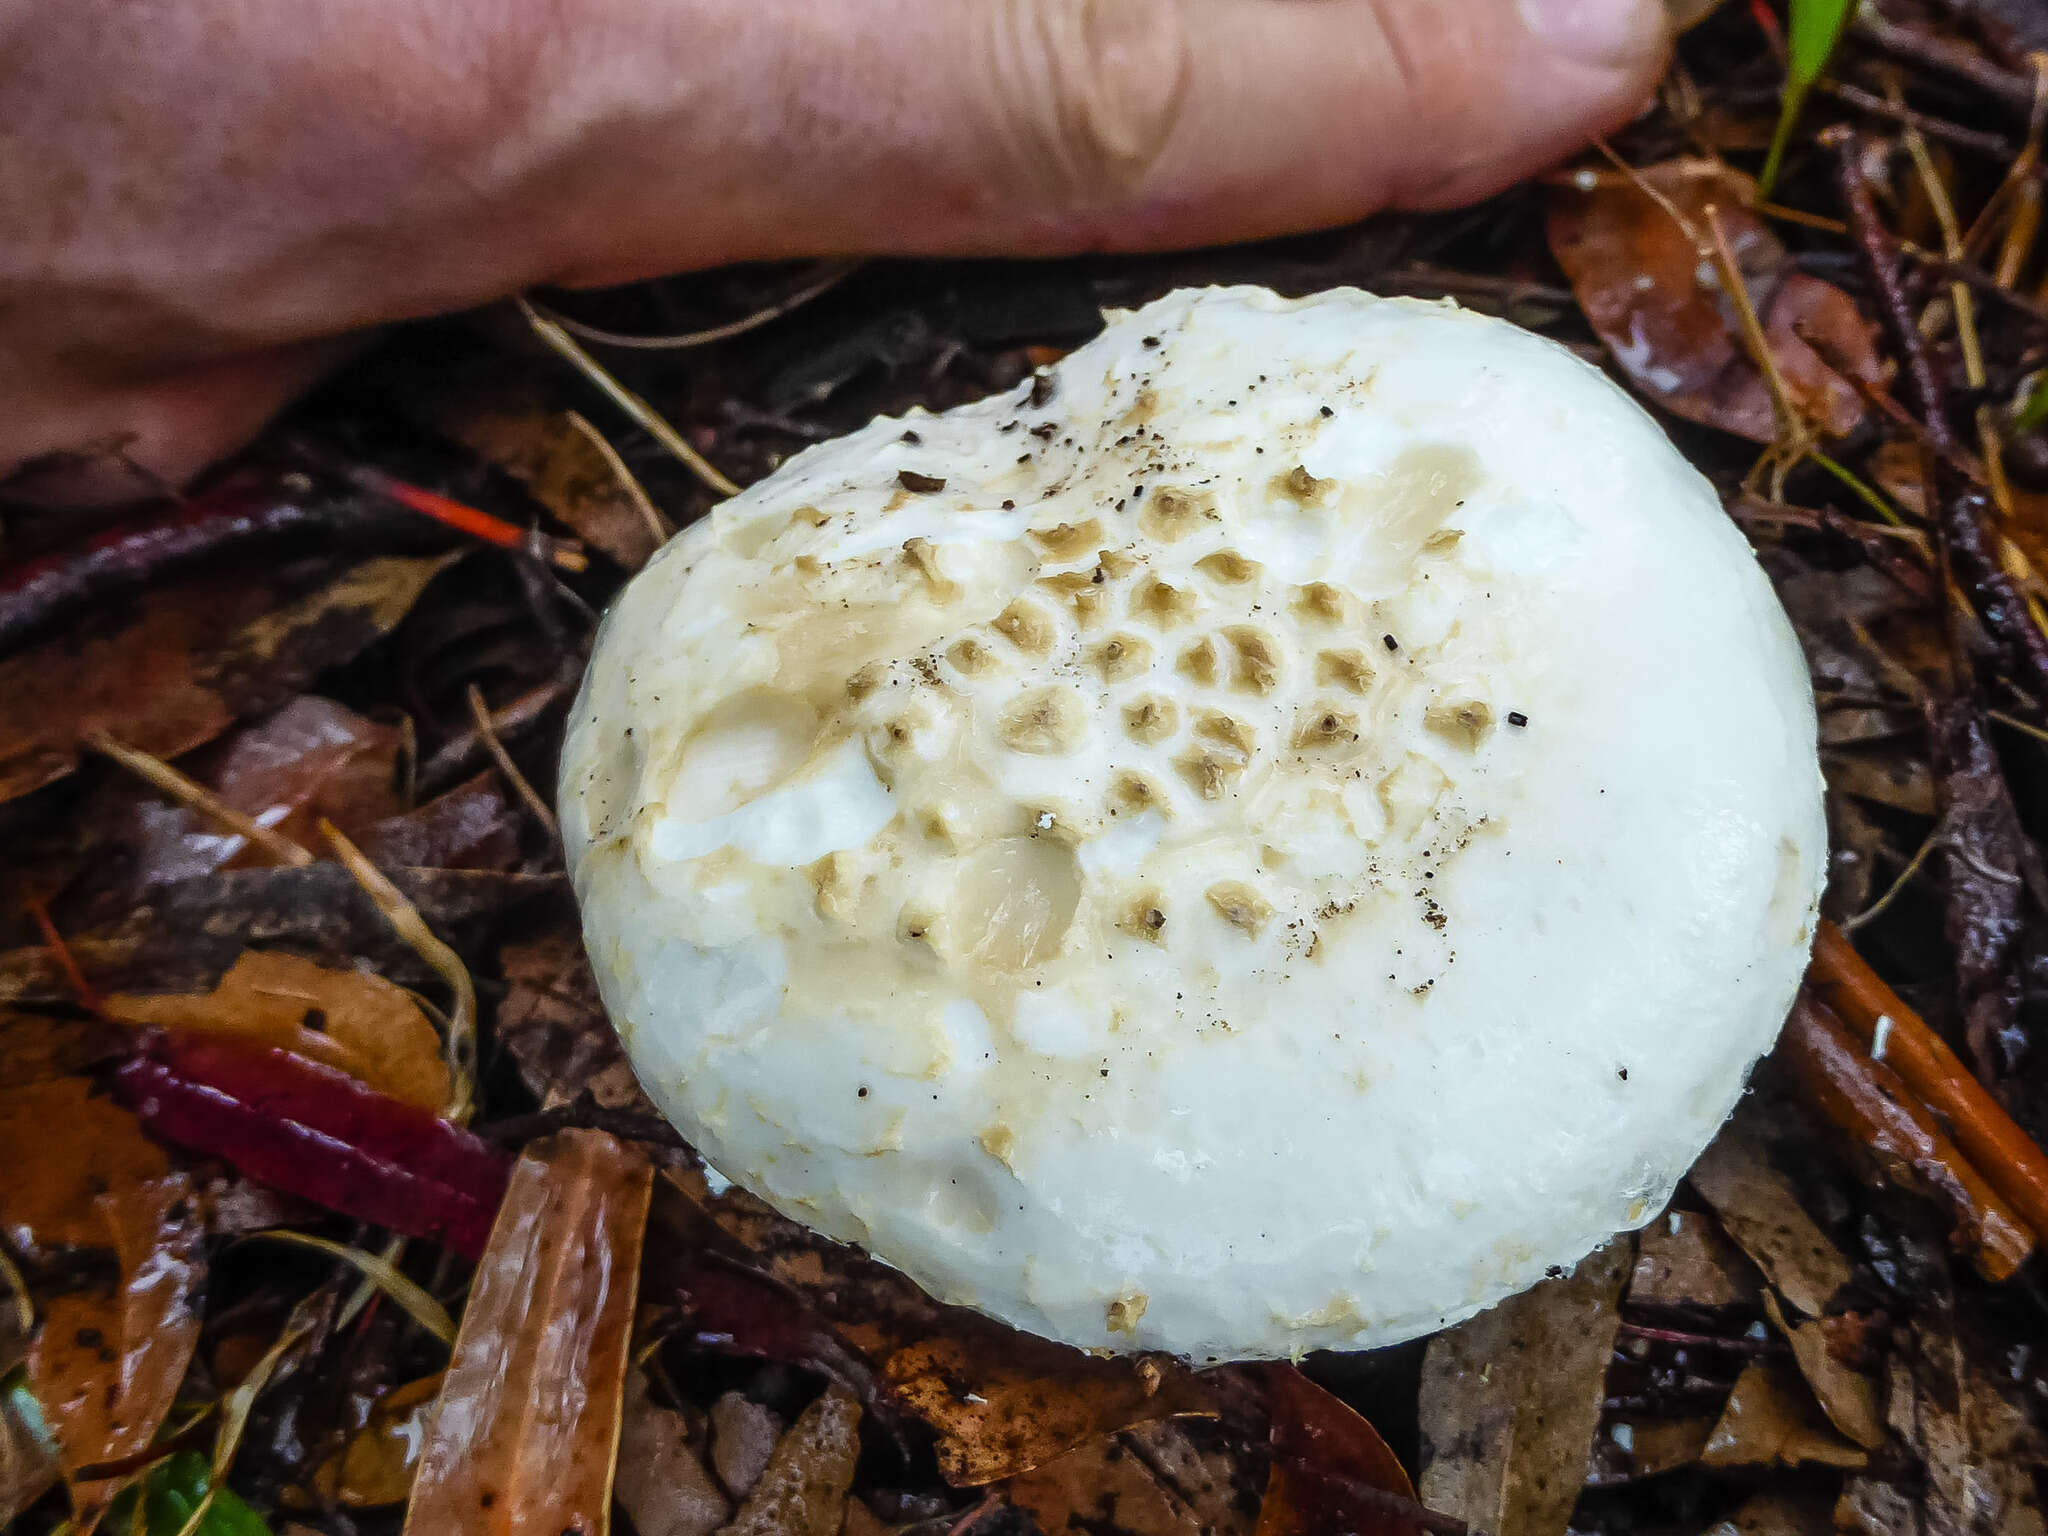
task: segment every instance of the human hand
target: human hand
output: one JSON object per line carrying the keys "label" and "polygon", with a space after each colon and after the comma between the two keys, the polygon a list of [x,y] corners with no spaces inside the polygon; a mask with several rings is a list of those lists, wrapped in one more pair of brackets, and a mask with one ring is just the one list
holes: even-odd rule
{"label": "human hand", "polygon": [[233,448],[374,325],[477,305],[537,283],[606,284],[737,260],[852,253],[1038,253],[1155,248],[1244,239],[1342,222],[1383,207],[1432,208],[1482,197],[1626,118],[1648,94],[1669,42],[1660,0],[456,0],[353,0],[284,8],[229,0],[0,0],[0,480],[35,459],[121,438],[131,460],[177,482]]}

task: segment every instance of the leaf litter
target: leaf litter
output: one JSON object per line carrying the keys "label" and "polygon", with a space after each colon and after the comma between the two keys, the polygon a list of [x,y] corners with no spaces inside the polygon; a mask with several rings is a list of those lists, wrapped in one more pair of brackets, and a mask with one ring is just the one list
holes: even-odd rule
{"label": "leaf litter", "polygon": [[[1930,1533],[2038,1530],[2044,1364],[2034,1271],[2048,1098],[2048,890],[2037,840],[2048,816],[2048,438],[2041,425],[2044,257],[2028,208],[2032,75],[2002,12],[1929,0],[1865,6],[1822,69],[1805,0],[1782,23],[1767,5],[1705,7],[1656,106],[1583,163],[1483,207],[1209,254],[1007,267],[871,265],[787,320],[788,274],[742,270],[561,298],[584,372],[468,339],[398,340],[185,507],[146,507],[101,531],[11,523],[0,578],[0,1215],[9,1305],[0,1343],[0,1507],[32,1536],[73,1515],[166,1536],[197,1513],[211,1536],[414,1528],[843,1536],[1309,1536],[1309,1532]],[[708,508],[712,465],[743,482],[877,412],[950,405],[1010,386],[1087,332],[1095,307],[1218,278],[1453,296],[1539,327],[1625,379],[1713,482],[1787,602],[1818,690],[1841,947],[1737,1120],[1643,1234],[1494,1312],[1369,1364],[1198,1370],[1169,1358],[1099,1359],[1011,1333],[709,1181],[638,1090],[591,981],[550,829],[520,786],[546,786],[595,614],[661,535]],[[726,339],[628,357],[601,334],[681,331]],[[1753,180],[1780,120],[1790,123],[1767,194]]]}

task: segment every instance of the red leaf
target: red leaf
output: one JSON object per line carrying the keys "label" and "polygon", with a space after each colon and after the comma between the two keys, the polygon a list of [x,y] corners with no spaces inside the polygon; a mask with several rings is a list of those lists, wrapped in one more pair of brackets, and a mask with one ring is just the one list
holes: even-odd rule
{"label": "red leaf", "polygon": [[148,1036],[140,1052],[115,1071],[118,1092],[155,1135],[225,1161],[256,1180],[346,1214],[411,1236],[438,1239],[472,1259],[482,1254],[510,1172],[510,1157],[471,1133],[410,1104],[374,1092],[344,1073],[280,1050],[216,1036]]}
{"label": "red leaf", "polygon": [[1342,1531],[1357,1536],[1421,1536],[1422,1526],[1390,1509],[1391,1500],[1372,1497],[1375,1492],[1413,1503],[1414,1489],[1398,1459],[1367,1420],[1287,1364],[1244,1367],[1265,1385],[1268,1400],[1273,1461],[1255,1536],[1297,1536]]}

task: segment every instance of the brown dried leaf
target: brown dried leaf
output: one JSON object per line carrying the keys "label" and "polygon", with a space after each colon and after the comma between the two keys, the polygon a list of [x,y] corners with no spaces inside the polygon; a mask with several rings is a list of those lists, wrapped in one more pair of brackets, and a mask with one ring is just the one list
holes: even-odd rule
{"label": "brown dried leaf", "polygon": [[0,1528],[5,1528],[55,1483],[61,1471],[58,1449],[41,1408],[21,1374],[10,1374],[0,1385]]}
{"label": "brown dried leaf", "polygon": [[1789,1341],[1798,1368],[1831,1423],[1847,1437],[1870,1451],[1884,1444],[1885,1434],[1875,1381],[1837,1358],[1831,1350],[1827,1322],[1814,1318],[1795,1326],[1789,1323],[1774,1296],[1766,1295],[1764,1304],[1771,1321]]}
{"label": "brown dried leaf", "polygon": [[616,1500],[631,1519],[638,1536],[711,1536],[731,1515],[730,1504],[694,1449],[685,1416],[652,1401],[645,1375],[636,1368],[628,1372],[615,1489]]}
{"label": "brown dried leaf", "polygon": [[536,499],[588,544],[610,556],[628,571],[638,570],[663,541],[605,456],[564,411],[510,407],[502,409],[456,409],[443,416],[442,429],[525,483]]}
{"label": "brown dried leaf", "polygon": [[2048,1461],[2048,1441],[2024,1409],[2004,1397],[1991,1371],[1940,1314],[1929,1311],[1916,1320],[1890,1362],[1886,1409],[1889,1426],[1924,1460],[1927,1481],[1921,1506],[1926,1536],[2041,1536],[2046,1529],[2036,1474]]}
{"label": "brown dried leaf", "polygon": [[1289,1365],[1277,1364],[1239,1369],[1262,1385],[1268,1408],[1270,1467],[1256,1525],[1256,1536],[1315,1536],[1338,1529],[1359,1536],[1413,1536],[1415,1525],[1370,1498],[1374,1491],[1412,1502],[1415,1491],[1404,1468],[1375,1428],[1356,1411]]}
{"label": "brown dried leaf", "polygon": [[1619,1326],[1618,1302],[1633,1252],[1625,1237],[1581,1261],[1571,1276],[1539,1285],[1432,1339],[1425,1358],[1419,1408],[1424,1448],[1421,1496],[1424,1504],[1499,1536],[1562,1536],[1582,1484],[1603,1401],[1605,1376]]}
{"label": "brown dried leaf", "polygon": [[177,758],[217,736],[238,718],[272,707],[323,670],[352,657],[398,622],[450,556],[368,559],[294,589],[281,574],[256,580],[216,578],[147,591],[112,627],[80,626],[0,661],[0,800],[11,799],[64,776],[77,765],[80,741],[96,729],[160,758]]}
{"label": "brown dried leaf", "polygon": [[722,1531],[728,1536],[837,1536],[859,1453],[858,1426],[862,1411],[854,1398],[835,1385],[810,1404],[781,1439],[749,1495]]}
{"label": "brown dried leaf", "polygon": [[1735,1536],[1832,1536],[1835,1530],[1832,1501],[1824,1495],[1807,1492],[1768,1491],[1753,1495],[1741,1505],[1731,1519]]}
{"label": "brown dried leaf", "polygon": [[[83,1290],[52,1298],[27,1365],[29,1378],[58,1442],[63,1470],[75,1479],[80,1468],[131,1456],[149,1445],[172,1406],[195,1348],[201,1322],[193,1306],[202,1275],[201,1238],[185,1177],[174,1175],[100,1195],[93,1203],[101,1224],[98,1243],[113,1248],[120,1266],[120,1284],[110,1292]],[[117,1480],[72,1482],[74,1522],[84,1531],[95,1524],[120,1486]]]}
{"label": "brown dried leaf", "polygon": [[715,1401],[709,1411],[712,1468],[730,1496],[743,1500],[759,1480],[783,1433],[784,1425],[772,1411],[737,1392],[727,1392]]}
{"label": "brown dried leaf", "polygon": [[404,1502],[411,1492],[422,1448],[429,1437],[445,1373],[440,1372],[403,1384],[377,1400],[363,1425],[351,1435],[341,1454],[320,1465],[311,1482],[319,1496],[348,1508],[377,1508]]}
{"label": "brown dried leaf", "polygon": [[1731,1242],[1711,1218],[1700,1213],[1672,1209],[1637,1233],[1637,1262],[1628,1282],[1627,1299],[1637,1306],[1715,1308],[1756,1305],[1760,1299],[1761,1276],[1745,1255]]}
{"label": "brown dried leaf", "polygon": [[205,994],[114,995],[104,999],[103,1013],[125,1023],[184,1031],[230,1034],[273,1045],[348,1073],[381,1093],[439,1112],[447,1097],[447,1070],[437,1029],[410,994],[382,978],[363,970],[330,970],[282,951],[245,951],[215,989]]}
{"label": "brown dried leaf", "polygon": [[600,1000],[578,927],[572,920],[538,937],[506,946],[500,959],[507,990],[496,1014],[496,1038],[518,1065],[523,1082],[547,1106],[569,1103],[588,1091],[600,1106],[656,1113],[642,1091]]}
{"label": "brown dried leaf", "polygon": [[38,1013],[17,1013],[0,1006],[0,1085],[15,1089],[53,1077],[72,1076],[127,1049],[129,1032],[94,1020],[60,1018]]}
{"label": "brown dried leaf", "polygon": [[494,770],[487,770],[415,809],[387,817],[350,834],[364,854],[377,866],[510,871],[520,863],[520,830],[525,812],[507,797]]}
{"label": "brown dried leaf", "polygon": [[1753,1259],[1773,1286],[1803,1315],[1821,1316],[1831,1298],[1850,1280],[1851,1270],[1846,1258],[1806,1214],[1790,1181],[1769,1164],[1756,1113],[1744,1104],[1690,1171],[1690,1183],[1712,1208],[1729,1236]]}
{"label": "brown dried leaf", "polygon": [[592,1536],[606,1526],[651,1174],[646,1159],[600,1132],[570,1131],[530,1146],[517,1164],[473,1285],[408,1509],[404,1529],[416,1536],[485,1530],[549,1536],[572,1530]]}
{"label": "brown dried leaf", "polygon": [[1696,1463],[1711,1437],[1716,1419],[1700,1416],[1669,1419],[1649,1418],[1616,1421],[1595,1444],[1587,1482],[1596,1486],[1610,1486],[1674,1471]]}
{"label": "brown dried leaf", "polygon": [[1094,1439],[1000,1485],[1002,1496],[1015,1507],[1029,1512],[1045,1536],[1251,1536],[1258,1493],[1256,1458],[1219,1437],[1217,1427],[1206,1421],[1162,1420]]}
{"label": "brown dried leaf", "polygon": [[1817,1464],[1847,1469],[1861,1468],[1868,1461],[1864,1451],[1833,1430],[1798,1374],[1777,1362],[1757,1361],[1744,1368],[1700,1458],[1708,1466]]}
{"label": "brown dried leaf", "polygon": [[967,1326],[896,1350],[884,1361],[884,1375],[902,1401],[937,1432],[941,1471],[954,1486],[980,1486],[1020,1473],[1100,1435],[1159,1418],[1219,1411],[1210,1384],[1175,1361],[1100,1358],[1012,1330]]}
{"label": "brown dried leaf", "polygon": [[[1589,190],[1564,185],[1553,194],[1549,242],[1592,326],[1636,388],[1674,413],[1763,443],[1778,436],[1770,390],[1744,345],[1736,312],[1713,262],[1660,201],[1623,176],[1603,173]],[[1782,242],[1746,205],[1753,192],[1746,178],[1708,161],[1675,161],[1643,169],[1640,178],[1703,234],[1710,205],[1737,265],[1794,408],[1829,436],[1846,435],[1865,414],[1861,397],[1802,337],[1811,335],[1868,382],[1881,377],[1872,330],[1840,288],[1793,270]]]}
{"label": "brown dried leaf", "polygon": [[11,1243],[26,1249],[109,1246],[108,1213],[96,1202],[106,1196],[126,1202],[166,1177],[169,1162],[161,1148],[143,1134],[135,1117],[80,1077],[61,1077],[0,1090],[0,1220]]}

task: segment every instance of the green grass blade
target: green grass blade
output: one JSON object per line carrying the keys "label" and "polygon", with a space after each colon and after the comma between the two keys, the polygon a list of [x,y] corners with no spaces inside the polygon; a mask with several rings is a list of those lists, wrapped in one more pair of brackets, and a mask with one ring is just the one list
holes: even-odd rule
{"label": "green grass blade", "polygon": [[1855,7],[1855,0],[1790,0],[1788,38],[1788,75],[1780,113],[1766,161],[1758,179],[1758,196],[1768,197],[1778,175],[1791,135],[1809,92],[1825,68]]}

